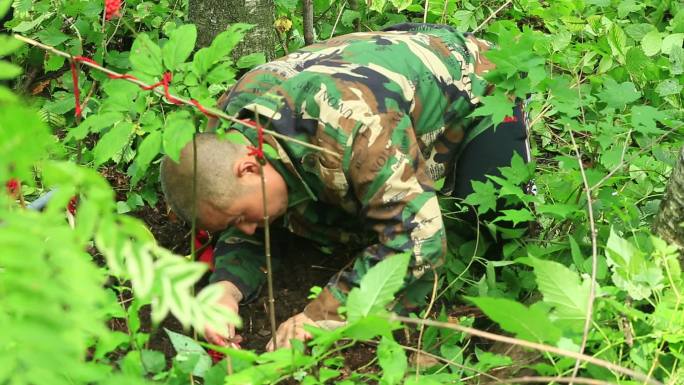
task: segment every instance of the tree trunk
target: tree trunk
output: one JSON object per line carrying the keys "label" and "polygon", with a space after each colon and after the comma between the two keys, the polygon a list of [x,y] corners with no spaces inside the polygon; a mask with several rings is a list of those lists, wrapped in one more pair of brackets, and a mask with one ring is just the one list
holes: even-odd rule
{"label": "tree trunk", "polygon": [[684,223],[684,146],[681,151],[679,159],[671,175],[665,195],[661,203],[660,209],[655,219],[653,226],[654,232],[667,241],[675,244],[679,246],[684,250],[684,228],[680,225]]}
{"label": "tree trunk", "polygon": [[252,24],[256,25],[246,36],[242,43],[238,45],[232,54],[235,60],[241,56],[258,52],[264,52],[267,61],[275,58],[276,35],[273,27],[275,8],[273,0],[189,0],[189,18],[198,28],[198,45],[203,47],[209,45],[216,35],[223,31],[231,24],[239,22]]}

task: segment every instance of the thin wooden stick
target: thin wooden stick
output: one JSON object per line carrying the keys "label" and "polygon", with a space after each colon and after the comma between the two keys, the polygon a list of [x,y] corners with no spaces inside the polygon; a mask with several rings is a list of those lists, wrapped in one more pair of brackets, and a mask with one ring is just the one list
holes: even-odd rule
{"label": "thin wooden stick", "polygon": [[[260,166],[260,173],[264,218],[264,233],[265,253],[267,272],[268,302],[268,309],[273,345],[273,349],[277,351],[277,343],[276,336],[277,328],[275,314],[275,301],[273,287],[273,276],[270,239],[270,228],[269,217],[267,209],[266,185],[264,172],[266,163],[265,158],[257,158]],[[260,125],[258,114],[255,114],[257,127],[261,126]]]}
{"label": "thin wooden stick", "polygon": [[[337,158],[342,157],[333,151],[307,142],[290,137],[268,129],[263,129],[264,132],[276,138],[301,145],[301,146],[317,150],[331,155]],[[55,54],[69,59],[74,60],[73,56],[65,52],[18,34],[13,34],[14,38]],[[248,124],[218,109],[211,107],[203,107],[210,114],[220,118],[246,127],[254,128]],[[112,76],[119,77],[124,75],[88,61],[81,61],[82,64],[89,67]],[[120,80],[128,81],[141,87],[150,87],[150,85],[137,79],[124,78]],[[195,107],[195,105],[188,99],[174,95],[169,95],[183,104]],[[165,96],[164,91],[157,88],[150,90],[161,96]]]}
{"label": "thin wooden stick", "polygon": [[483,27],[493,18],[502,10],[511,3],[512,3],[512,0],[509,0],[497,9],[491,14],[479,25],[471,32],[474,34],[480,30]]}
{"label": "thin wooden stick", "polygon": [[309,45],[313,44],[314,40],[314,11],[313,0],[303,0],[303,24],[305,45]]}
{"label": "thin wooden stick", "polygon": [[634,371],[601,359],[548,345],[496,334],[452,323],[448,323],[431,320],[415,319],[396,315],[392,315],[388,317],[390,321],[399,321],[405,323],[418,325],[422,324],[450,329],[486,339],[505,343],[545,352],[556,354],[567,357],[581,360],[633,378],[648,384],[655,385],[663,385],[663,383],[649,377],[642,373]]}

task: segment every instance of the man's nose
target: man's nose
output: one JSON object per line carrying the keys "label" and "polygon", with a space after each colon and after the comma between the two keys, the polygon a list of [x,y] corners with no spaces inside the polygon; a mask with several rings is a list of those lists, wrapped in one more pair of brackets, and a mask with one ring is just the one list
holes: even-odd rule
{"label": "man's nose", "polygon": [[251,235],[255,233],[257,227],[257,223],[249,222],[242,222],[235,226],[240,230],[240,231],[248,235]]}

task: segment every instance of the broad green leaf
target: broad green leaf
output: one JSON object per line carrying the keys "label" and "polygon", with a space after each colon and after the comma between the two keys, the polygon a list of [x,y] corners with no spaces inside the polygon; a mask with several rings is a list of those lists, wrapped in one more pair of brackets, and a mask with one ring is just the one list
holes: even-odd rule
{"label": "broad green leaf", "polygon": [[506,116],[512,115],[514,104],[506,95],[507,94],[498,92],[493,95],[481,98],[482,102],[482,106],[478,107],[470,116],[492,116],[492,121],[495,125],[502,122]]}
{"label": "broad green leaf", "polygon": [[528,181],[532,178],[534,171],[534,163],[525,163],[522,157],[518,152],[514,152],[513,156],[511,160],[511,167],[499,167],[501,174],[510,182],[514,184],[521,184]]}
{"label": "broad green leaf", "polygon": [[43,21],[53,16],[55,14],[52,12],[46,12],[41,15],[30,21],[23,21],[11,30],[18,33],[24,33],[29,31],[40,25]]}
{"label": "broad green leaf", "polygon": [[576,329],[581,329],[585,319],[590,289],[590,280],[581,281],[578,273],[572,271],[564,265],[557,262],[538,259],[536,258],[530,258],[532,264],[539,289],[543,295],[545,303],[555,308],[553,313],[554,318],[563,321],[567,321],[569,325]]}
{"label": "broad green leaf", "polygon": [[405,351],[399,344],[392,339],[387,337],[383,337],[378,347],[377,354],[379,364],[383,371],[383,372],[380,384],[385,385],[394,385],[399,383],[403,378],[406,372],[407,366],[407,360]]}
{"label": "broad green leaf", "polygon": [[478,297],[465,297],[477,305],[488,317],[496,322],[505,330],[509,332],[514,333],[517,337],[537,342],[542,342],[556,344],[563,333],[552,323],[550,315],[539,306],[534,305],[529,308],[513,300],[502,298]]}
{"label": "broad green leaf", "polygon": [[655,90],[660,96],[664,96],[677,95],[681,93],[683,87],[680,83],[678,79],[667,79],[660,82],[659,83]]}
{"label": "broad green leaf", "polygon": [[662,47],[661,49],[664,54],[669,55],[672,53],[673,48],[677,47],[681,48],[684,41],[684,33],[676,33],[668,35],[663,39],[662,43]]}
{"label": "broad green leaf", "polygon": [[168,115],[167,118],[166,126],[163,133],[163,142],[164,152],[172,159],[178,163],[180,159],[180,153],[183,147],[192,140],[192,138],[195,132],[195,128],[189,112],[184,110],[174,112]]}
{"label": "broad green leaf", "polygon": [[551,204],[540,204],[535,207],[536,211],[541,214],[545,214],[550,215],[558,219],[566,219],[572,217],[579,209],[578,205],[555,203]]}
{"label": "broad green leaf", "polygon": [[4,61],[0,61],[0,80],[10,79],[14,78],[22,73],[22,68],[14,64]]}
{"label": "broad green leaf", "polygon": [[376,11],[381,13],[387,1],[388,0],[373,0],[368,4],[370,4],[369,9],[372,11]]}
{"label": "broad green leaf", "polygon": [[645,105],[634,105],[631,109],[631,121],[636,131],[648,134],[659,133],[663,131],[657,128],[656,122],[667,118],[667,114],[665,112],[661,111],[654,107]]}
{"label": "broad green leaf", "polygon": [[651,259],[647,259],[645,254],[631,242],[621,237],[611,228],[611,232],[607,242],[605,252],[608,259],[608,264],[613,272],[612,279],[615,285],[619,288],[627,292],[633,299],[638,300],[644,299],[650,297],[653,291],[662,288],[663,274],[661,268],[657,265]]}
{"label": "broad green leaf", "polygon": [[390,0],[390,1],[397,10],[398,11],[402,11],[412,4],[412,0]]}
{"label": "broad green leaf", "polygon": [[193,66],[197,74],[201,76],[207,73],[215,63],[223,59],[230,59],[229,55],[237,44],[241,41],[247,31],[254,27],[250,24],[237,23],[230,25],[229,29],[216,36],[210,46],[201,49],[194,55],[193,62]]}
{"label": "broad green leaf", "polygon": [[127,121],[124,121],[119,123],[102,136],[94,148],[94,161],[96,166],[105,162],[112,158],[123,150],[125,146],[129,144],[130,137],[133,132],[134,127],[132,123]]}
{"label": "broad green leaf", "polygon": [[642,49],[647,56],[653,56],[659,52],[660,52],[662,44],[662,33],[657,30],[652,30],[644,36],[641,42]]}
{"label": "broad green leaf", "polygon": [[103,129],[117,124],[124,118],[123,114],[116,112],[105,112],[92,115],[89,116],[85,119],[76,127],[69,130],[66,138],[67,140],[72,139],[80,140],[86,137],[87,133],[98,133]]}
{"label": "broad green leaf", "polygon": [[265,56],[263,52],[254,53],[240,57],[236,64],[237,68],[244,69],[251,68],[266,62]]}
{"label": "broad green leaf", "polygon": [[349,323],[362,318],[382,311],[386,305],[393,300],[393,296],[402,286],[410,258],[410,253],[403,253],[390,256],[369,269],[362,278],[360,283],[360,287],[352,289],[348,296],[347,305],[347,314]]}
{"label": "broad green leaf", "polygon": [[482,214],[495,209],[497,200],[496,189],[491,181],[486,181],[485,183],[478,181],[471,181],[474,192],[467,196],[464,202],[470,205],[478,206],[478,212]]}
{"label": "broad green leaf", "polygon": [[670,65],[671,63],[670,71],[672,75],[679,75],[684,73],[684,48],[680,47],[674,46],[670,53]]}
{"label": "broad green leaf", "polygon": [[177,353],[176,358],[180,357],[186,359],[194,355],[200,357],[192,371],[192,374],[202,378],[206,372],[211,366],[212,361],[207,352],[201,347],[197,341],[189,337],[172,331],[166,328],[163,328],[169,337],[173,346]]}
{"label": "broad green leaf", "polygon": [[9,36],[4,35],[0,35],[0,57],[7,55],[13,52],[24,44],[23,42],[19,40]]}
{"label": "broad green leaf", "polygon": [[159,76],[164,72],[164,68],[162,64],[162,52],[158,45],[151,40],[146,33],[140,33],[135,40],[131,48],[131,53],[129,59],[134,70],[152,76]]}
{"label": "broad green leaf", "polygon": [[195,24],[186,24],[174,29],[169,35],[169,39],[163,47],[162,52],[163,61],[166,68],[172,71],[176,69],[179,64],[184,63],[186,59],[190,56],[195,45],[197,34],[197,30]]}
{"label": "broad green leaf", "polygon": [[532,221],[535,219],[534,215],[527,209],[509,209],[500,211],[505,215],[496,218],[493,222],[505,221],[509,221],[513,222],[514,227],[516,224],[521,223]]}
{"label": "broad green leaf", "polygon": [[141,352],[141,360],[144,371],[148,374],[155,374],[160,372],[166,368],[166,359],[163,353],[159,351],[154,350],[142,349]]}
{"label": "broad green leaf", "polygon": [[135,161],[140,171],[143,172],[147,169],[150,163],[159,153],[161,149],[162,141],[162,135],[160,131],[154,131],[147,136],[142,142],[138,148],[137,154],[136,161]]}
{"label": "broad green leaf", "polygon": [[627,50],[627,46],[626,45],[627,39],[626,35],[622,29],[616,24],[612,24],[608,32],[608,41],[614,56],[624,59],[625,54]]}
{"label": "broad green leaf", "polygon": [[620,109],[625,108],[627,104],[635,101],[640,98],[641,94],[632,82],[624,82],[619,84],[609,76],[604,83],[604,89],[598,93],[599,98],[603,101],[610,107]]}

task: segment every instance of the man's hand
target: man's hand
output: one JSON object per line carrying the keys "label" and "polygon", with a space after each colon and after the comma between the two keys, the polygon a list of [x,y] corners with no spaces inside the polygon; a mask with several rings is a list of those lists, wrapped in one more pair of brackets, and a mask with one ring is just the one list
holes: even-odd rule
{"label": "man's hand", "polygon": [[[304,325],[316,325],[316,323],[303,313],[299,313],[281,324],[278,328],[275,338],[278,348],[285,347],[290,347],[290,339],[296,339],[304,341],[312,338],[311,334],[304,330]],[[273,337],[266,346],[266,351],[273,351],[274,349]]]}
{"label": "man's hand", "polygon": [[[231,324],[227,324],[227,334],[215,330],[210,327],[205,327],[205,336],[208,342],[218,346],[225,346],[235,348],[239,348],[239,344],[241,341],[241,337],[235,333],[235,326]],[[239,302],[242,300],[243,296],[239,289],[232,283],[228,281],[221,281],[217,283],[223,287],[224,294],[218,304],[227,308],[238,314],[239,308]]]}

